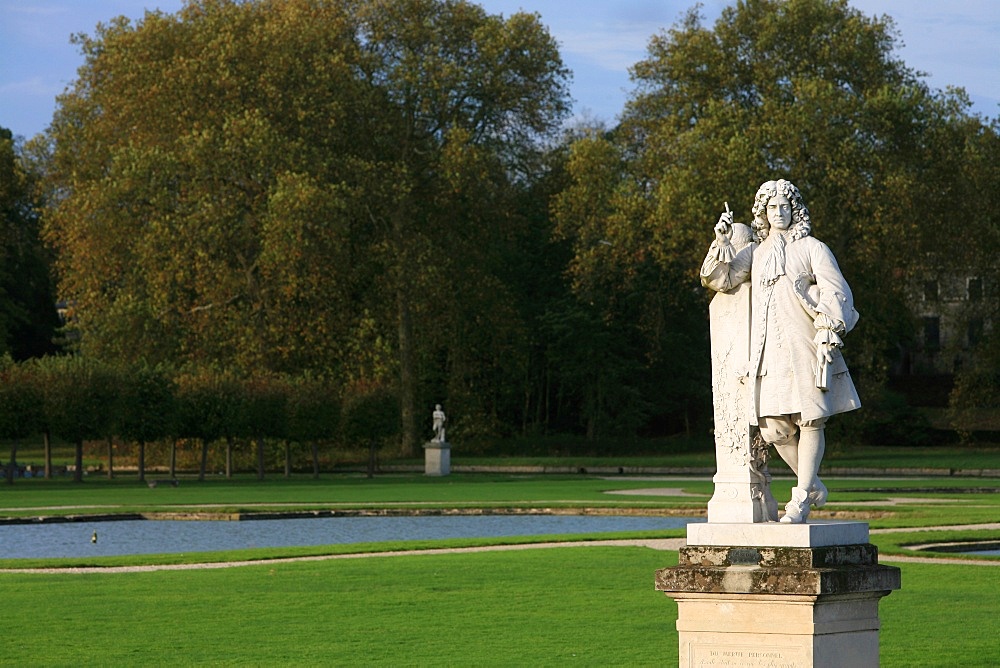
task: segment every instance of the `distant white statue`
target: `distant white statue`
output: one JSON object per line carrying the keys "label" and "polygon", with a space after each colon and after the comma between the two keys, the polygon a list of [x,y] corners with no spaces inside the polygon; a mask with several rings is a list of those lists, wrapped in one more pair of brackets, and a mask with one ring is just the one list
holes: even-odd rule
{"label": "distant white statue", "polygon": [[432,442],[437,443],[446,443],[445,426],[447,419],[441,405],[437,404],[433,413],[432,428],[434,432],[434,437],[432,438]]}
{"label": "distant white statue", "polygon": [[780,522],[804,523],[812,505],[821,507],[827,499],[827,489],[817,476],[825,449],[825,426],[828,416],[860,408],[860,400],[841,353],[842,335],[852,330],[858,319],[851,291],[830,248],[810,235],[811,221],[799,190],[786,179],[762,183],[754,199],[752,226],[735,225],[728,207],[715,227],[716,235],[701,269],[702,284],[718,292],[727,292],[750,280],[751,308],[749,366],[745,373],[751,382],[753,404],[748,412],[766,442],[773,445],[798,479]]}

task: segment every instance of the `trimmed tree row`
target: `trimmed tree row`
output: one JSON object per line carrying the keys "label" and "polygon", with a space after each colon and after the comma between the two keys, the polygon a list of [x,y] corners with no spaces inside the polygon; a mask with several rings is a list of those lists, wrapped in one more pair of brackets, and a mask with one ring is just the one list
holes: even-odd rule
{"label": "trimmed tree row", "polygon": [[108,476],[113,475],[115,441],[135,444],[139,480],[146,480],[146,444],[170,443],[170,475],[175,475],[177,441],[183,439],[200,444],[198,479],[205,479],[210,447],[221,442],[225,447],[225,474],[233,475],[233,450],[237,443],[252,442],[256,449],[256,475],[262,480],[266,470],[265,443],[278,441],[283,447],[285,476],[292,474],[292,446],[309,448],[314,478],[320,474],[320,446],[330,442],[367,446],[372,453],[399,433],[397,400],[394,393],[382,387],[359,384],[345,389],[312,375],[240,374],[229,370],[207,367],[175,369],[160,366],[111,364],[79,356],[38,358],[15,364],[9,359],[0,360],[0,438],[11,443],[9,463],[5,468],[7,482],[12,484],[17,472],[17,451],[23,440],[41,435],[44,444],[45,477],[52,477],[52,437],[74,444],[75,452],[74,480],[82,481],[84,442],[106,441],[108,445]]}

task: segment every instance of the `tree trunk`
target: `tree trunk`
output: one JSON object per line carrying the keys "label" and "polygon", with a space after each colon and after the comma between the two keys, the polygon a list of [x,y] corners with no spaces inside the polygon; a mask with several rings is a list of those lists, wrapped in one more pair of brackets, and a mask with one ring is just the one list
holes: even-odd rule
{"label": "tree trunk", "polygon": [[264,438],[259,436],[256,440],[257,454],[257,479],[260,481],[264,480]]}
{"label": "tree trunk", "polygon": [[43,433],[44,467],[44,475],[45,479],[52,479],[52,453],[50,432],[46,429]]}
{"label": "tree trunk", "polygon": [[113,479],[114,475],[114,442],[112,437],[108,437],[107,442],[107,449],[108,453],[107,457],[108,461],[108,468],[107,475],[108,479]]}
{"label": "tree trunk", "polygon": [[544,385],[544,401],[543,434],[548,435],[551,415],[551,371],[550,366],[546,365]]}
{"label": "tree trunk", "polygon": [[8,468],[6,477],[7,481],[7,484],[12,485],[16,476],[18,467],[16,458],[18,446],[18,440],[14,439],[11,444],[10,464]]}
{"label": "tree trunk", "polygon": [[377,447],[374,442],[369,444],[369,453],[367,469],[367,478],[373,478],[375,473],[377,459],[376,455],[377,451]]}
{"label": "tree trunk", "polygon": [[232,479],[232,468],[233,446],[233,439],[231,436],[227,436],[226,441],[226,463],[225,461],[226,471],[225,475],[227,479]]}
{"label": "tree trunk", "polygon": [[415,414],[416,395],[413,344],[412,318],[404,287],[400,286],[397,291],[398,323],[399,350],[400,356],[400,394],[402,441],[403,454],[407,457],[415,457],[417,453],[417,444]]}
{"label": "tree trunk", "polygon": [[313,479],[319,479],[320,475],[319,465],[318,448],[317,444],[314,440],[311,444],[313,475]]}
{"label": "tree trunk", "polygon": [[[138,459],[137,463],[138,471],[138,479],[140,482],[144,482],[146,477],[145,468],[145,442],[141,440],[138,444]],[[171,472],[171,478],[173,478],[173,474]]]}
{"label": "tree trunk", "polygon": [[83,439],[78,439],[75,445],[75,461],[74,482],[82,482],[83,466]]}
{"label": "tree trunk", "polygon": [[176,462],[177,440],[175,437],[170,440],[169,467],[171,480],[176,478]]}
{"label": "tree trunk", "polygon": [[285,440],[284,447],[284,478],[290,478],[291,474],[291,463],[290,442]]}
{"label": "tree trunk", "polygon": [[689,402],[687,398],[685,398],[684,403],[684,423],[685,437],[690,439],[691,435],[691,431],[690,410]]}
{"label": "tree trunk", "polygon": [[528,415],[530,410],[531,400],[531,391],[530,386],[526,384],[524,392],[524,402],[521,419],[522,424],[521,427],[521,435],[524,436],[528,433]]}
{"label": "tree trunk", "polygon": [[204,481],[205,479],[207,466],[208,446],[208,442],[207,438],[201,439],[202,446],[199,467],[199,481]]}
{"label": "tree trunk", "polygon": [[[416,374],[412,317],[408,292],[413,282],[410,278],[411,257],[409,257],[406,231],[409,214],[409,203],[405,200],[399,202],[391,215],[391,234],[396,253],[397,270],[395,278],[396,282],[397,316],[400,375],[401,437],[403,456],[415,457],[418,450],[415,410],[416,404]],[[404,146],[402,150],[404,154],[408,153],[408,147]]]}

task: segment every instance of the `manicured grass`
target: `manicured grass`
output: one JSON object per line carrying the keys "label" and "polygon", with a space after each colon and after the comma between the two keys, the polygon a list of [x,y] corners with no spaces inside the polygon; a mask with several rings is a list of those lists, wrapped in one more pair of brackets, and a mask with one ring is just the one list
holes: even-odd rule
{"label": "manicured grass", "polygon": [[[676,563],[676,554],[640,548],[585,547],[485,553],[364,558],[302,563],[270,564],[229,569],[100,575],[4,575],[5,605],[0,607],[0,622],[11,636],[29,638],[20,657],[7,653],[0,661],[38,665],[343,665],[496,666],[529,665],[651,666],[677,664],[676,604],[653,589],[653,572]],[[983,665],[997,651],[993,621],[1000,613],[995,569],[983,567],[903,564],[903,588],[882,601],[882,667]]]}
{"label": "manicured grass", "polygon": [[959,469],[974,470],[985,469],[1000,470],[1000,447],[994,444],[972,447],[912,447],[882,446],[858,448],[846,448],[830,452],[830,456],[824,458],[824,466],[840,468],[869,467],[891,469],[903,468],[920,469]]}
{"label": "manicured grass", "polygon": [[931,565],[905,563],[897,565],[902,569],[902,589],[891,594],[880,603],[882,667],[887,668],[930,668],[995,665],[998,659],[997,620],[1000,615],[1000,567],[982,567],[962,565]]}
{"label": "manicured grass", "polygon": [[[236,568],[113,574],[0,574],[4,595],[0,623],[23,651],[0,656],[0,665],[442,665],[677,665],[676,604],[653,590],[653,571],[676,563],[677,553],[637,548],[569,547],[510,552],[354,558],[292,563],[269,562]],[[183,481],[180,486],[151,489],[132,480],[94,478],[80,485],[65,481],[28,480],[0,488],[0,515],[80,513],[81,509],[42,509],[53,506],[85,506],[95,512],[294,509],[305,508],[604,508],[676,513],[703,511],[713,487],[710,479],[673,478],[646,480],[624,476],[460,474],[438,479],[411,474],[366,478],[350,475],[284,479]],[[1000,567],[903,563],[903,588],[881,602],[883,667],[980,665],[997,651],[993,621],[1000,612]],[[914,531],[871,535],[883,554],[909,553],[904,546],[922,542],[1000,538],[1000,530],[929,530],[921,527],[997,522],[1000,517],[1000,479],[937,477],[933,478],[828,479],[832,500],[825,510],[845,514],[870,513],[871,528],[912,527]],[[537,541],[549,536],[285,548],[204,554],[154,555],[78,560],[0,560],[0,567],[186,563]],[[700,497],[608,496],[608,490],[673,487]],[[682,531],[563,537],[680,536]],[[793,482],[783,477],[775,481],[775,495],[784,498]]]}
{"label": "manicured grass", "polygon": [[31,663],[38,665],[98,664],[103,665],[553,665],[576,663],[587,665],[655,665],[665,658],[676,663],[676,639],[671,639],[673,603],[653,590],[653,570],[673,563],[675,556],[642,549],[569,548],[520,552],[354,559],[328,562],[269,565],[214,571],[159,572],[118,575],[5,575],[5,588],[18,592],[0,608],[0,621],[9,632],[20,627],[31,640]]}
{"label": "manicured grass", "polygon": [[274,479],[261,482],[245,477],[231,481],[215,478],[201,482],[183,479],[177,487],[158,486],[155,490],[133,480],[92,478],[81,484],[65,481],[24,480],[12,486],[0,487],[0,516],[78,514],[82,512],[121,512],[204,509],[219,512],[302,509],[331,507],[358,508],[389,507],[400,504],[421,504],[425,507],[556,506],[602,506],[703,507],[712,490],[710,479],[669,483],[702,494],[704,498],[666,500],[661,497],[640,498],[608,495],[605,490],[649,487],[651,482],[624,477],[610,481],[600,477],[491,474],[456,474],[443,478],[429,478],[419,474],[399,474],[378,476],[372,479],[352,474],[329,476],[316,480],[310,478]]}
{"label": "manicured grass", "polygon": [[[905,447],[897,446],[839,447],[833,442],[824,460],[824,468],[939,469],[943,470],[956,469],[976,470],[985,469],[1000,470],[1000,448],[996,444],[965,447]],[[607,467],[715,468],[715,454],[711,443],[707,443],[697,451],[672,452],[666,451],[662,455],[589,457],[578,456],[564,457],[469,457],[457,450],[452,455],[452,466],[467,465],[496,466],[543,466],[568,468]],[[769,465],[775,471],[788,471],[786,466],[772,450],[772,459]],[[415,460],[408,463],[420,463]]]}
{"label": "manicured grass", "polygon": [[[707,438],[700,442],[671,440],[651,441],[642,447],[649,453],[641,456],[617,454],[615,446],[605,446],[606,456],[572,454],[561,456],[526,455],[510,456],[477,456],[457,445],[452,449],[452,466],[542,466],[572,469],[603,467],[640,467],[714,469],[715,453],[711,442]],[[897,446],[874,446],[856,447],[843,444],[832,437],[824,461],[824,468],[856,468],[965,470],[1000,469],[1000,445],[993,443],[978,444],[974,446],[909,447]],[[26,443],[19,450],[18,459],[21,464],[32,463],[39,465],[43,460],[41,444]],[[53,449],[55,464],[73,464],[73,446],[57,443]],[[98,445],[87,450],[85,466],[97,466],[105,463],[103,446]],[[387,452],[382,455],[382,463],[388,466],[395,464],[423,465],[423,459],[396,460]],[[355,468],[363,467],[366,460],[356,458],[366,454],[353,452],[338,453],[337,461],[356,461]],[[771,469],[784,473],[788,469],[772,450]],[[566,448],[569,453],[587,444],[579,439],[572,439]],[[9,453],[9,443],[0,443],[0,453]],[[621,452],[631,453],[637,446],[631,442]],[[134,477],[134,472],[119,471],[118,477]],[[273,472],[269,475],[276,479],[280,474]],[[104,477],[99,471],[94,477]]]}

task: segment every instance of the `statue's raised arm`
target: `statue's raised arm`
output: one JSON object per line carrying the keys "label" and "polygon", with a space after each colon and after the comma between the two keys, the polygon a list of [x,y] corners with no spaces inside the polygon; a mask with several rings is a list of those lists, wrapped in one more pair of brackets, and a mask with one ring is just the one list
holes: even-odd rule
{"label": "statue's raised arm", "polygon": [[701,269],[701,281],[704,286],[719,292],[729,292],[748,279],[752,261],[753,232],[749,226],[734,222],[733,215],[726,203],[726,210],[720,217],[714,228],[715,236]]}

